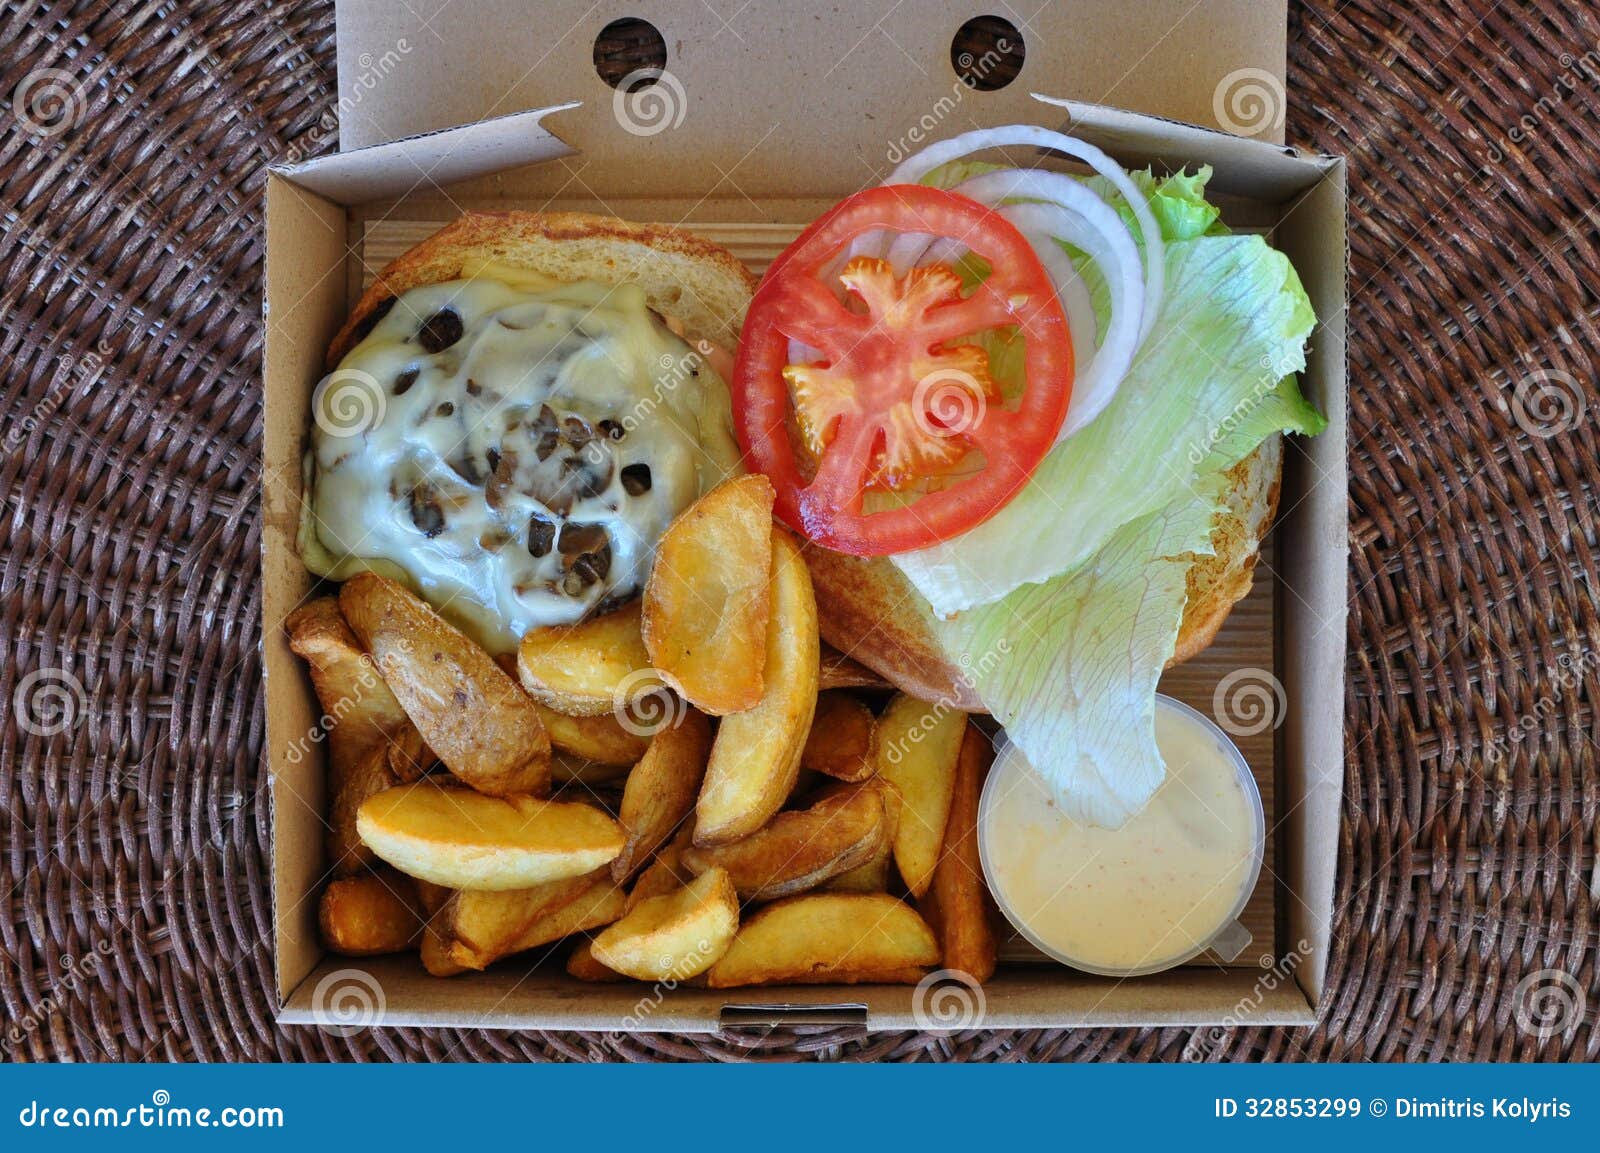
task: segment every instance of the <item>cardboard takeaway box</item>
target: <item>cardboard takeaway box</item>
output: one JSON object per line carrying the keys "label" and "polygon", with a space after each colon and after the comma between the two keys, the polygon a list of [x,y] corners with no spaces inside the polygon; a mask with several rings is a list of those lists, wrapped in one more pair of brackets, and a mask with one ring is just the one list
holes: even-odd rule
{"label": "cardboard takeaway box", "polygon": [[[1130,166],[1214,165],[1214,188],[1233,227],[1263,229],[1293,259],[1320,319],[1302,386],[1331,420],[1326,435],[1288,448],[1279,519],[1252,592],[1208,654],[1170,673],[1162,687],[1209,712],[1218,678],[1243,665],[1272,670],[1289,704],[1281,724],[1242,742],[1267,798],[1271,855],[1247,917],[1257,941],[1235,964],[1208,962],[1121,983],[1035,962],[1013,948],[984,992],[983,1026],[1147,1025],[1311,1023],[1327,976],[1343,762],[1342,725],[1346,553],[1345,174],[1342,160],[1298,153],[1271,142],[1281,122],[1252,140],[1104,106],[1113,103],[1214,124],[1224,78],[1253,75],[1282,97],[1283,5],[1215,0],[1186,28],[1193,6],[1086,0],[1051,7],[1018,30],[1028,49],[1020,77],[997,92],[963,87],[952,68],[951,34],[979,10],[952,3],[828,5],[755,0],[722,15],[706,4],[541,4],[537,15],[504,0],[433,0],[400,6],[340,0],[338,34],[342,154],[272,169],[266,191],[263,633],[272,804],[277,985],[284,1023],[326,1022],[331,988],[357,968],[381,1009],[380,1024],[707,1032],[732,1023],[863,1022],[872,1029],[925,1026],[909,987],[802,987],[723,991],[578,984],[555,965],[507,961],[484,973],[434,980],[410,956],[357,961],[323,954],[316,929],[325,797],[315,698],[280,624],[312,586],[294,548],[310,396],[328,343],[364,284],[383,263],[468,207],[574,208],[684,225],[728,245],[758,271],[807,222],[839,197],[882,179],[901,153],[971,127],[1021,121],[1069,129]],[[664,125],[624,106],[596,72],[592,46],[612,19],[648,16],[667,43]],[[1030,91],[1083,100],[1063,110],[1031,100]]]}

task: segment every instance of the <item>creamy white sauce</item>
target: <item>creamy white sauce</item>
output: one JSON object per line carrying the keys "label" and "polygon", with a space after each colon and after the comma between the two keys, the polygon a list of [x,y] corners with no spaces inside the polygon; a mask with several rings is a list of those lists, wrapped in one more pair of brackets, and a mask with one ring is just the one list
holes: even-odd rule
{"label": "creamy white sauce", "polygon": [[1235,917],[1256,877],[1261,833],[1258,799],[1242,783],[1234,754],[1213,729],[1186,711],[1158,700],[1155,735],[1169,775],[1148,804],[1118,830],[1078,824],[1056,807],[1050,788],[1012,745],[995,763],[985,793],[979,828],[987,879],[1006,915],[1038,946],[1089,969],[1118,972],[1161,968],[1192,957]]}
{"label": "creamy white sauce", "polygon": [[339,580],[367,568],[399,576],[493,651],[509,651],[528,628],[577,622],[594,609],[626,599],[641,589],[664,529],[696,496],[739,468],[725,384],[706,361],[649,311],[639,287],[555,283],[491,265],[468,278],[407,291],[318,388],[314,397],[302,555],[312,571]]}

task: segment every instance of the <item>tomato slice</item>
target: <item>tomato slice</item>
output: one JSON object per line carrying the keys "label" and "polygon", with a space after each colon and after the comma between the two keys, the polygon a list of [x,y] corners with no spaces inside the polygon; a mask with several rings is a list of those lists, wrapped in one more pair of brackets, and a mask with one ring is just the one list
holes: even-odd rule
{"label": "tomato slice", "polygon": [[[1048,275],[1027,240],[998,213],[966,197],[918,184],[871,188],[844,200],[808,228],[770,267],[749,308],[732,380],[736,432],[749,461],[775,483],[777,515],[811,540],[842,553],[881,555],[924,547],[966,531],[991,516],[1021,488],[1052,447],[1070,402],[1074,357],[1067,322]],[[968,294],[954,269],[935,263],[897,276],[885,261],[869,257],[846,258],[852,240],[880,230],[954,239],[988,264],[991,272]],[[990,377],[985,351],[961,339],[993,329],[1021,332],[1027,381],[1019,397],[1006,399]],[[790,357],[793,345],[815,352],[803,361]]]}

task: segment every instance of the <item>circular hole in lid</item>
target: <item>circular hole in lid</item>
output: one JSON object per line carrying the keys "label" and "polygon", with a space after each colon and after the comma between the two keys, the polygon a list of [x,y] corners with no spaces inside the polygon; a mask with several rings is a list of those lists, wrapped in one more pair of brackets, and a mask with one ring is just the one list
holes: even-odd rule
{"label": "circular hole in lid", "polygon": [[1025,59],[1025,44],[1021,33],[1011,21],[996,15],[983,15],[968,20],[958,29],[951,43],[951,64],[961,82],[980,91],[995,91],[1006,87],[1021,73]]}
{"label": "circular hole in lid", "polygon": [[666,43],[661,32],[648,21],[631,17],[612,21],[603,28],[595,40],[593,52],[594,65],[600,78],[613,89],[620,87],[625,79],[642,70],[648,73],[629,84],[629,88],[641,88],[654,84],[667,63]]}

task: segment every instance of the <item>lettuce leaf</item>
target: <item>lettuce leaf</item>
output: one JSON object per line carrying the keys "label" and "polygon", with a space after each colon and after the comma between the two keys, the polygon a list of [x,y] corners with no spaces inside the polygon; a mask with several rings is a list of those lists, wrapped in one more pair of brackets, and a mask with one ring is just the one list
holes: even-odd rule
{"label": "lettuce leaf", "polygon": [[1304,366],[1304,346],[1316,319],[1289,260],[1256,236],[1201,236],[1166,246],[1167,289],[1161,313],[1111,404],[1095,421],[1051,452],[1024,489],[988,521],[958,536],[925,549],[894,556],[894,561],[941,618],[999,600],[1020,587],[1073,571],[1099,552],[1122,526],[1160,511],[1194,490],[1202,471],[1231,465],[1274,431],[1319,432],[1325,423],[1288,378]]}
{"label": "lettuce leaf", "polygon": [[1194,555],[1211,553],[1211,521],[1220,504],[1223,477],[1217,472],[1196,492],[1186,493],[1164,509],[1121,526],[1088,564],[1048,582],[1021,587],[1002,599],[935,625],[949,652],[972,655],[962,661],[977,693],[1033,766],[1053,788],[1059,806],[1077,821],[1116,828],[1138,811],[1160,785],[1166,772],[1155,742],[1154,694],[1161,672],[1174,650],[1184,604],[1187,571]]}

